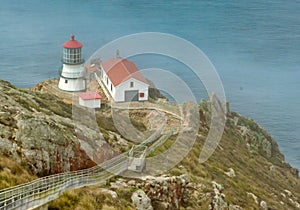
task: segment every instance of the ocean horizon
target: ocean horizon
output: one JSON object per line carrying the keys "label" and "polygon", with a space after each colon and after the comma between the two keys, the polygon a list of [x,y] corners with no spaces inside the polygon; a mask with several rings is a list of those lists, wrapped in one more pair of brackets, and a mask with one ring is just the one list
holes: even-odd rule
{"label": "ocean horizon", "polygon": [[[0,79],[6,80],[21,88],[29,88],[42,81],[51,78],[58,78],[58,70],[61,66],[62,43],[68,40],[73,32],[77,39],[84,44],[83,53],[86,60],[96,51],[109,42],[126,35],[144,32],[159,32],[172,34],[182,38],[192,43],[204,52],[216,68],[224,87],[227,100],[230,104],[231,110],[253,119],[265,128],[277,142],[287,161],[294,167],[300,169],[300,67],[300,3],[291,1],[286,2],[282,0],[262,1],[257,0],[245,2],[237,1],[189,1],[163,2],[156,0],[150,2],[144,1],[102,1],[90,0],[84,2],[80,1],[54,0],[46,4],[37,0],[28,1],[2,0],[0,10],[0,70]],[[132,59],[140,69],[155,67],[169,70],[188,83],[198,101],[202,98],[207,98],[208,93],[203,92],[198,80],[191,75],[187,75],[185,69],[179,62],[154,55],[150,55],[143,57],[133,57]]]}

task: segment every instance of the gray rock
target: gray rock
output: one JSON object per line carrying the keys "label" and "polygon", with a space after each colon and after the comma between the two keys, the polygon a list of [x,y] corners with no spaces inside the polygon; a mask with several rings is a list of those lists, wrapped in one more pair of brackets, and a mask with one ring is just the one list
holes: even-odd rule
{"label": "gray rock", "polygon": [[247,193],[247,197],[249,197],[253,199],[256,204],[259,204],[258,199],[258,198],[255,194],[248,192]]}
{"label": "gray rock", "polygon": [[284,192],[288,197],[292,197],[292,192],[288,190],[284,190]]}
{"label": "gray rock", "polygon": [[222,193],[223,188],[224,189],[222,185],[217,183],[218,182],[213,181],[212,184],[214,191],[215,196],[213,197],[212,202],[210,206],[211,208],[209,209],[218,210],[223,210],[228,209],[228,206],[225,200],[225,194]]}
{"label": "gray rock", "polygon": [[124,182],[117,181],[115,182],[111,182],[110,185],[112,186],[109,186],[113,189],[122,189],[128,187],[128,185]]}
{"label": "gray rock", "polygon": [[127,185],[134,186],[136,185],[136,181],[135,180],[131,180],[127,182],[129,184]]}
{"label": "gray rock", "polygon": [[234,205],[230,204],[229,206],[229,210],[242,210],[243,208],[237,205]]}
{"label": "gray rock", "polygon": [[180,165],[177,167],[181,170],[186,170],[186,168],[182,165]]}
{"label": "gray rock", "polygon": [[296,200],[294,204],[297,209],[300,209],[300,203],[298,202]]}
{"label": "gray rock", "polygon": [[284,198],[286,198],[286,195],[283,193],[281,193],[281,196]]}
{"label": "gray rock", "polygon": [[151,204],[151,200],[150,199],[143,190],[139,189],[133,193],[131,197],[132,201],[132,202],[136,207],[137,210],[153,210],[153,208]]}
{"label": "gray rock", "polygon": [[213,181],[212,184],[213,188],[217,190],[218,191],[222,191],[223,190],[223,186],[222,185],[217,183],[218,182]]}
{"label": "gray rock", "polygon": [[5,167],[3,170],[8,173],[11,173],[11,170],[9,168]]}
{"label": "gray rock", "polygon": [[271,165],[269,168],[269,169],[271,172],[275,172],[275,170],[276,170],[274,165]]}
{"label": "gray rock", "polygon": [[[69,117],[72,117],[72,108],[70,105],[63,103],[61,99],[51,94],[36,93],[25,90],[20,90],[7,83],[0,81],[0,152],[10,157],[20,163],[25,161],[34,173],[42,176],[52,174],[69,171],[73,171],[91,167],[96,165],[93,157],[99,157],[96,155],[101,153],[102,157],[98,158],[99,162],[110,158],[113,154],[109,154],[109,148],[103,148],[104,137],[99,134],[95,129],[89,128],[89,126],[79,122],[76,123],[76,131],[74,128],[74,121]],[[98,152],[101,149],[107,153]]]}
{"label": "gray rock", "polygon": [[262,200],[260,203],[260,206],[262,210],[268,210],[268,207],[266,201]]}
{"label": "gray rock", "polygon": [[231,168],[230,167],[228,172],[224,172],[227,176],[232,178],[236,176],[234,169]]}
{"label": "gray rock", "polygon": [[108,189],[102,188],[101,191],[103,193],[108,194],[112,196],[112,198],[117,199],[118,197],[117,193],[114,191]]}

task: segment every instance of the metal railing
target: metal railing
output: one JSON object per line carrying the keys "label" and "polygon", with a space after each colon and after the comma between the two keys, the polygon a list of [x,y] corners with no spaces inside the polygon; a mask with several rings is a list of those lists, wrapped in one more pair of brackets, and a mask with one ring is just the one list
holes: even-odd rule
{"label": "metal railing", "polygon": [[[31,182],[4,189],[0,190],[0,210],[17,209],[33,209],[43,205],[55,199],[67,190],[79,188],[81,187],[104,183],[110,178],[127,170],[128,166],[128,152],[126,152],[94,167],[82,170],[57,174],[37,179]],[[139,150],[146,145],[153,144],[147,149],[147,153],[153,152],[155,148],[160,146],[162,144],[174,133],[173,129],[165,135],[161,136],[163,128],[160,128],[148,138],[135,147],[136,150]],[[135,104],[133,102],[133,109],[151,109],[159,111],[163,111],[172,115],[176,118],[182,120],[180,107],[174,107],[176,106],[168,107],[164,104],[160,104],[146,103],[142,105],[141,103]],[[123,108],[130,109],[127,104],[113,104],[112,108],[123,109]]]}
{"label": "metal railing", "polygon": [[[105,183],[106,180],[127,170],[129,164],[128,159],[129,154],[126,152],[122,154],[91,168],[82,170],[57,174],[37,179],[27,183],[23,184],[0,190],[0,210],[33,209],[43,205],[59,197],[66,190],[79,188],[85,186]],[[148,138],[135,147],[135,150],[139,151],[145,145],[153,142],[161,136],[162,128],[155,132]]]}
{"label": "metal railing", "polygon": [[166,135],[161,136],[160,140],[159,138],[158,141],[154,142],[148,149],[147,153],[150,154],[156,149],[154,148],[156,148],[162,145],[174,134],[175,130],[173,127]]}
{"label": "metal railing", "polygon": [[99,77],[95,72],[94,74],[95,78],[99,85],[103,91],[108,100],[110,100],[111,96],[108,91],[106,87],[104,85]]}
{"label": "metal railing", "polygon": [[116,103],[112,103],[111,106],[114,109],[123,109],[134,110],[138,109],[147,110],[152,110],[161,111],[168,114],[172,115],[175,118],[181,120],[183,120],[182,115],[182,111],[180,106],[179,105],[165,104],[157,102],[155,103],[144,101],[146,102],[130,102]]}
{"label": "metal railing", "polygon": [[[49,176],[35,180],[31,182],[6,189],[0,191],[0,210],[13,209],[32,209],[45,204],[54,199],[58,197],[65,191],[69,189],[73,189],[91,185],[105,183],[105,181],[113,176],[121,173],[127,169],[127,154],[125,153],[109,160],[103,163],[91,168],[78,171],[63,173]],[[109,171],[103,169],[105,168],[109,169]]]}

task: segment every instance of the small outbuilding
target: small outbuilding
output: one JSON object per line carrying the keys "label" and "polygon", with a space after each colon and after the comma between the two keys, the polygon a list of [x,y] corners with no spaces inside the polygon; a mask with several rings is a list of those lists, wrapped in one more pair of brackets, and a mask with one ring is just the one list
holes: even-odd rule
{"label": "small outbuilding", "polygon": [[78,93],[79,99],[79,105],[83,106],[84,107],[96,109],[101,107],[101,98],[102,98],[100,94],[96,92],[86,92],[82,93]]}

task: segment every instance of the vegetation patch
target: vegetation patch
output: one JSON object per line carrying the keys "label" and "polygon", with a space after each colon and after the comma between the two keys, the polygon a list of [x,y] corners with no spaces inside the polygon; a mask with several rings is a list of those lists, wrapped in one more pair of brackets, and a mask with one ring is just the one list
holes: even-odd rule
{"label": "vegetation patch", "polygon": [[23,163],[24,164],[19,164],[11,159],[11,158],[4,156],[1,153],[0,158],[0,189],[2,189],[17,185],[31,181],[37,178],[37,177],[30,172],[27,166]]}
{"label": "vegetation patch", "polygon": [[113,198],[110,194],[102,193],[99,186],[94,186],[92,187],[84,187],[80,189],[72,190],[66,192],[61,196],[50,203],[48,207],[49,210],[79,210],[86,209],[84,210],[105,209],[119,209],[117,210],[133,209],[133,205],[126,200],[123,196],[128,197],[126,194],[130,195],[124,191],[127,191],[121,190],[117,192],[119,198]]}

